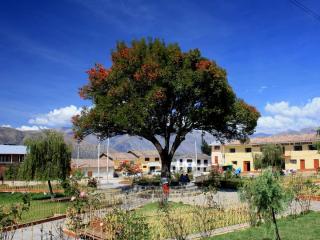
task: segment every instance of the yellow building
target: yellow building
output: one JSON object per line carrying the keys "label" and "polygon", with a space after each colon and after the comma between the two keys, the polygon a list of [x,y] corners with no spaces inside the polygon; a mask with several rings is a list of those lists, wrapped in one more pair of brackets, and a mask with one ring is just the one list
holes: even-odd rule
{"label": "yellow building", "polygon": [[249,172],[254,171],[253,159],[256,154],[261,154],[261,149],[264,145],[273,143],[274,144],[280,144],[283,149],[285,160],[285,170],[314,171],[319,168],[319,163],[320,155],[316,149],[315,144],[318,141],[317,134],[310,133],[312,134],[286,135],[278,135],[267,137],[252,138],[248,143],[242,145],[239,141],[234,141],[224,145],[212,144],[212,152],[211,156],[213,165],[217,165],[221,166],[228,165],[232,165],[234,169],[240,168],[242,172]]}
{"label": "yellow building", "polygon": [[[121,164],[126,161],[131,163],[132,164],[137,164],[140,168],[141,166],[141,161],[134,155],[130,153],[122,152],[113,152],[109,153],[109,160],[111,160],[113,162],[115,171],[118,171]],[[100,158],[102,161],[108,158],[106,153],[102,153],[100,156]]]}
{"label": "yellow building", "polygon": [[132,150],[133,151],[128,151],[128,153],[134,155],[138,160],[141,165],[141,170],[142,168],[143,173],[150,173],[161,170],[161,165],[159,153],[155,150],[148,150],[144,151]]}

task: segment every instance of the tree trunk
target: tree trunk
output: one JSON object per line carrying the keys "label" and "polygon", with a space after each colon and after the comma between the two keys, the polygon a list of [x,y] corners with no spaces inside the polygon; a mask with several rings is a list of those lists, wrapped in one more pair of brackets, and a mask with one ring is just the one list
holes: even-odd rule
{"label": "tree trunk", "polygon": [[171,160],[167,159],[163,160],[161,158],[161,177],[165,177],[169,178],[170,176],[170,170],[171,164]]}
{"label": "tree trunk", "polygon": [[273,222],[275,226],[276,238],[276,240],[281,240],[277,224],[275,213],[273,208],[271,209],[272,213]]}
{"label": "tree trunk", "polygon": [[54,195],[52,187],[51,182],[52,181],[48,180],[48,185],[51,198],[54,198]]}
{"label": "tree trunk", "polygon": [[170,177],[170,173],[171,163],[172,159],[169,158],[168,154],[163,154],[159,157],[161,157],[161,177],[165,177],[169,178]]}

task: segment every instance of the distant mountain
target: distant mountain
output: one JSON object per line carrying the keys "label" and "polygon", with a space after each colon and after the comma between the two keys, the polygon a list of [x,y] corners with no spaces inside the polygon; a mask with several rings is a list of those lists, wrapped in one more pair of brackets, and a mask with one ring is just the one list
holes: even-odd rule
{"label": "distant mountain", "polygon": [[[116,151],[125,152],[132,150],[154,150],[155,148],[152,143],[145,139],[137,136],[122,135],[120,136],[111,137],[110,142],[109,151],[112,152]],[[16,144],[21,145],[26,138],[38,136],[42,132],[36,131],[20,131],[12,128],[0,127],[0,144]],[[196,148],[199,154],[201,151],[201,131],[194,131],[191,133],[187,134],[186,138],[177,150],[177,153],[194,153]],[[80,158],[97,158],[97,138],[93,135],[89,135],[79,144],[79,152]],[[73,138],[73,134],[70,128],[55,129],[63,133],[66,141],[72,144],[72,157],[76,159],[77,155],[78,146],[76,142]],[[277,135],[281,135],[311,133],[317,130],[313,128],[307,128],[300,131],[287,131],[283,133],[275,134]],[[209,144],[217,142],[211,134],[206,134],[204,137]],[[107,142],[106,140],[101,143],[101,153],[107,151]],[[272,136],[272,134],[256,133],[251,137],[263,137]]]}
{"label": "distant mountain", "polygon": [[41,134],[39,131],[22,131],[12,128],[4,127],[0,127],[0,144],[7,144],[18,145],[22,145],[25,139],[31,137]]}

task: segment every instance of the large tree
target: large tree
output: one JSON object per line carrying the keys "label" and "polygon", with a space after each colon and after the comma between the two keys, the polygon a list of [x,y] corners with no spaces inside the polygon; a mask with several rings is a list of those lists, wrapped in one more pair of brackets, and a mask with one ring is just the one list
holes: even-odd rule
{"label": "large tree", "polygon": [[123,42],[119,42],[116,47],[111,53],[112,61],[111,67],[106,68],[98,63],[88,71],[89,83],[80,89],[80,96],[85,99],[91,100],[94,105],[90,108],[85,108],[80,115],[75,116],[73,120],[75,136],[80,139],[89,134],[96,134],[102,138],[120,134],[126,134],[140,136],[152,142],[160,154],[162,166],[162,176],[169,176],[171,161],[175,152],[185,138],[186,134],[194,130],[199,130],[209,132],[221,140],[230,139],[246,139],[248,135],[254,132],[259,114],[256,109],[237,97],[228,82],[226,71],[220,67],[213,61],[203,57],[198,49],[194,49],[184,52],[179,48],[178,44],[166,44],[158,39],[141,40],[133,41],[130,46]]}
{"label": "large tree", "polygon": [[62,134],[51,130],[45,130],[43,134],[36,138],[31,138],[26,140],[25,144],[27,147],[27,153],[26,157],[19,170],[19,173],[22,178],[28,180],[39,180],[48,182],[49,189],[51,196],[53,196],[53,192],[51,184],[51,180],[65,180],[68,175],[70,171],[71,155],[71,147],[65,143],[64,139]]}

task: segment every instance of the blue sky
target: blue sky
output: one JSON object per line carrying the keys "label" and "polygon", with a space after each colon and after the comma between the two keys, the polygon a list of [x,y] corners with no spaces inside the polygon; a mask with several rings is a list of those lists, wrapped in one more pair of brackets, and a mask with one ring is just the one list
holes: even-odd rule
{"label": "blue sky", "polygon": [[[0,104],[0,125],[8,125],[20,129],[67,126],[71,115],[79,111],[81,106],[91,104],[80,99],[77,93],[79,88],[87,82],[85,71],[97,62],[110,66],[110,50],[114,47],[117,40],[129,41],[133,39],[150,36],[162,38],[167,42],[178,42],[183,49],[199,48],[206,57],[213,59],[227,70],[229,81],[238,95],[249,103],[256,106],[263,116],[259,121],[258,132],[274,132],[320,125],[320,67],[320,22],[303,12],[288,0],[279,0],[260,1],[256,0],[168,1],[150,1],[64,0],[51,1],[31,0],[27,1],[7,0],[1,2],[0,13],[0,81],[1,85]],[[320,2],[315,0],[299,0],[314,11],[320,13]]]}

